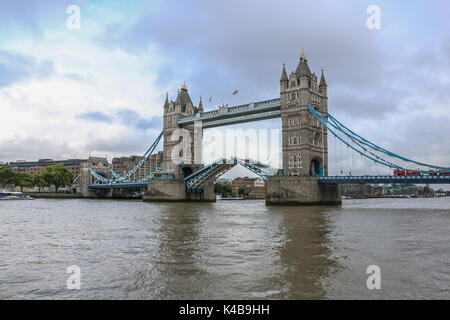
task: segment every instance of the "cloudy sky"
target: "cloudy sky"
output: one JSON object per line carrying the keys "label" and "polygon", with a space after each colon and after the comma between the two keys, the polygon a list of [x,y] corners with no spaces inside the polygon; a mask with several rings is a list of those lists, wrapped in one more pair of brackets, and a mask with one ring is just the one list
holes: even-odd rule
{"label": "cloudy sky", "polygon": [[[2,0],[0,7],[0,161],[31,160],[42,158],[85,158],[90,154],[111,157],[144,153],[162,128],[162,108],[166,90],[173,100],[184,80],[195,103],[203,96],[206,109],[214,109],[223,102],[231,105],[279,97],[279,85],[282,63],[286,62],[288,72],[296,68],[303,47],[311,69],[318,74],[323,67],[329,87],[329,112],[363,136],[390,150],[420,161],[450,166],[450,23],[448,16],[450,5],[449,1],[343,1],[279,1],[253,0],[204,1],[60,0]],[[366,11],[370,4],[381,8],[381,30],[369,30],[366,25],[369,15]],[[71,29],[67,27],[69,5],[77,5],[81,10],[81,29]],[[280,119],[244,126],[258,128],[280,129]],[[334,151],[330,142],[330,157]],[[238,88],[239,95],[231,95]]]}

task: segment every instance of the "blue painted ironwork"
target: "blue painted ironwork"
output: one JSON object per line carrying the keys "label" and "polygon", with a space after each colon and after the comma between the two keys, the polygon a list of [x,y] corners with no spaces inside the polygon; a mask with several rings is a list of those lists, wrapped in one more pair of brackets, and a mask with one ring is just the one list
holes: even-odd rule
{"label": "blue painted ironwork", "polygon": [[150,157],[159,143],[163,135],[162,131],[150,147],[134,166],[128,170],[122,175],[117,174],[112,169],[110,172],[113,178],[109,179],[102,176],[91,169],[88,170],[95,179],[96,179],[96,183],[111,184],[119,184],[147,182],[152,179],[155,174],[161,169],[162,163],[155,169],[141,178],[135,179],[130,178],[137,175],[136,174],[145,164],[150,158]]}
{"label": "blue painted ironwork", "polygon": [[222,158],[208,165],[185,178],[184,180],[186,184],[187,190],[196,189],[200,189],[202,185],[204,185],[208,180],[212,180],[228,171],[238,163],[233,160],[228,160]]}
{"label": "blue painted ironwork", "polygon": [[[365,157],[375,162],[391,168],[394,168],[407,171],[417,171],[426,174],[435,169],[442,170],[450,170],[450,168],[442,167],[423,163],[408,159],[386,150],[374,144],[358,135],[343,125],[328,113],[326,118],[312,107],[308,105],[309,110],[320,122],[330,132],[338,139],[348,147]],[[403,166],[386,159],[385,157],[389,157],[424,167],[424,171],[416,168],[407,168]],[[343,133],[345,137],[349,138],[351,142],[355,144],[357,148],[347,142],[335,132]],[[376,152],[380,153],[385,156],[379,156]]]}
{"label": "blue painted ironwork", "polygon": [[343,132],[347,131],[347,135],[351,134],[353,139],[376,150],[381,152],[389,156],[397,158],[404,161],[413,163],[417,165],[422,166],[428,167],[441,170],[450,170],[450,168],[447,168],[419,162],[401,156],[391,152],[365,139],[351,130],[347,127],[338,121],[338,120],[328,113],[327,114],[330,120],[339,127],[340,127]]}
{"label": "blue painted ironwork", "polygon": [[277,98],[248,104],[230,107],[220,108],[217,110],[199,113],[195,114],[195,115],[181,116],[178,122],[179,125],[189,125],[194,123],[194,121],[202,121],[202,127],[207,128],[246,122],[280,117],[281,99]]}
{"label": "blue painted ironwork", "polygon": [[450,175],[421,175],[401,176],[389,175],[387,176],[328,176],[318,177],[318,182],[322,184],[365,184],[395,184],[399,183],[416,184],[450,184]]}
{"label": "blue painted ironwork", "polygon": [[153,179],[154,176],[161,171],[163,163],[161,162],[158,166],[146,175],[143,177],[135,181],[142,182],[147,182]]}
{"label": "blue painted ironwork", "polygon": [[271,167],[270,166],[263,164],[259,162],[253,161],[249,159],[245,160],[234,158],[232,159],[235,159],[238,164],[254,173],[260,177],[266,182],[268,181],[268,176],[272,176],[275,174],[266,171],[265,169],[269,169]]}
{"label": "blue painted ironwork", "polygon": [[129,180],[131,176],[133,176],[138,170],[142,168],[142,166],[146,163],[159,143],[163,135],[163,131],[162,131],[150,147],[146,152],[133,167],[126,172],[118,178],[113,179],[117,182]]}
{"label": "blue painted ironwork", "polygon": [[78,180],[80,179],[81,175],[80,173],[74,180],[72,184],[75,185]]}
{"label": "blue painted ironwork", "polygon": [[171,181],[175,180],[173,173],[164,173],[160,175],[154,175],[156,176],[152,177],[151,181],[155,180],[156,181]]}
{"label": "blue painted ironwork", "polygon": [[106,178],[101,175],[97,173],[93,170],[90,167],[89,169],[89,173],[95,178],[97,182],[106,183],[112,183],[113,180],[111,179]]}
{"label": "blue painted ironwork", "polygon": [[121,177],[122,176],[118,174],[112,170],[110,170],[110,174],[111,173],[113,177],[117,179]]}
{"label": "blue painted ironwork", "polygon": [[197,190],[202,190],[204,185],[211,182],[228,171],[236,165],[240,165],[254,173],[260,177],[265,181],[268,181],[267,176],[271,176],[274,174],[267,171],[272,168],[266,164],[248,159],[243,159],[233,158],[230,160],[222,158],[206,166],[200,170],[192,174],[184,179],[186,184],[186,188],[187,192],[201,192]]}
{"label": "blue painted ironwork", "polygon": [[[147,181],[138,181],[120,182],[118,183],[111,180],[107,181],[108,179],[104,178],[102,179],[106,179],[101,183],[96,183],[88,185],[89,189],[105,189],[124,188],[147,187],[149,181],[173,181],[174,179],[174,175],[170,173],[169,174],[165,174],[161,176],[152,176],[152,178]],[[156,170],[153,172],[155,175],[159,172],[155,172]]]}
{"label": "blue painted ironwork", "polygon": [[90,190],[91,189],[109,189],[126,188],[130,188],[147,187],[148,183],[140,182],[133,182],[135,183],[130,182],[128,183],[116,183],[96,184],[91,184],[88,186]]}

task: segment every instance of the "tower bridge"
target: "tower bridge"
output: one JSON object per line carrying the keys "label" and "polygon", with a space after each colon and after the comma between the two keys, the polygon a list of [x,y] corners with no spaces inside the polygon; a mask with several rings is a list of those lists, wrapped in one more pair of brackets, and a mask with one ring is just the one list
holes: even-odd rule
{"label": "tower bridge", "polygon": [[[235,166],[240,165],[266,180],[266,204],[278,205],[341,204],[341,183],[450,183],[450,169],[418,162],[392,153],[363,138],[341,123],[328,112],[327,84],[323,69],[319,79],[309,68],[306,56],[302,53],[297,68],[288,75],[284,63],[282,69],[280,83],[280,97],[273,99],[229,107],[223,104],[219,109],[205,112],[201,97],[197,107],[192,101],[185,83],[180,89],[175,101],[169,101],[167,93],[163,107],[163,130],[141,159],[130,169],[121,175],[109,170],[109,174],[102,174],[91,168],[83,171],[84,183],[83,193],[87,196],[97,192],[109,192],[118,188],[140,188],[145,189],[144,201],[215,201],[214,180]],[[282,136],[282,168],[277,170],[259,162],[235,158],[218,160],[204,166],[202,159],[203,129],[269,119],[281,118]],[[413,170],[415,176],[328,176],[328,138],[329,134],[352,151],[371,161],[393,169],[408,171]],[[155,149],[162,140],[163,147],[162,162],[150,172],[142,172]]]}

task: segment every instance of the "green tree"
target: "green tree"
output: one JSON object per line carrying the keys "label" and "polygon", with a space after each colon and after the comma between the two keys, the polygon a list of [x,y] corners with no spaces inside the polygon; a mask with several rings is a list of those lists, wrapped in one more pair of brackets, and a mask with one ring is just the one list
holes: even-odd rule
{"label": "green tree", "polygon": [[226,194],[227,194],[227,195],[232,193],[232,189],[231,185],[227,184],[224,184],[223,187],[223,193]]}
{"label": "green tree", "polygon": [[23,188],[25,187],[29,188],[34,186],[33,179],[33,178],[30,174],[23,172],[17,172],[15,176],[15,185],[20,187],[21,188],[21,192],[23,192]]}
{"label": "green tree", "polygon": [[67,186],[72,184],[73,180],[73,176],[72,172],[63,165],[59,164],[57,165],[47,166],[42,172],[42,176],[44,180],[49,186],[51,185],[55,186],[56,192],[58,192],[58,188]]}
{"label": "green tree", "polygon": [[0,167],[0,183],[2,186],[11,185],[15,183],[16,178],[16,174],[8,164],[5,164]]}
{"label": "green tree", "polygon": [[248,188],[242,188],[242,187],[238,189],[238,195],[242,195],[245,198],[249,195],[250,191]]}
{"label": "green tree", "polygon": [[423,195],[429,197],[434,197],[434,190],[428,186],[425,186],[423,190]]}
{"label": "green tree", "polygon": [[217,183],[214,185],[215,193],[223,194],[223,185],[219,183]]}
{"label": "green tree", "polygon": [[223,184],[217,183],[214,186],[215,192],[220,194],[225,195],[231,194],[232,191],[231,186],[232,185],[227,184]]}
{"label": "green tree", "polygon": [[36,173],[32,175],[33,181],[33,185],[38,187],[39,188],[39,192],[41,192],[41,188],[50,186],[48,184],[43,177],[43,175],[39,173]]}

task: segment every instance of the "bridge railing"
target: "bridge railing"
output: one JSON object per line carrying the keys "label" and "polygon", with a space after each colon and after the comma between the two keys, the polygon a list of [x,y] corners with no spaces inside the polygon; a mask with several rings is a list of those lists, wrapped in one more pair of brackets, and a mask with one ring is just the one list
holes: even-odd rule
{"label": "bridge railing", "polygon": [[212,119],[219,117],[223,117],[229,115],[234,115],[251,111],[258,110],[263,110],[276,107],[281,106],[281,101],[278,97],[278,99],[274,99],[252,103],[230,107],[227,107],[224,113],[220,110],[216,110],[199,113],[195,115],[181,116],[177,124],[183,124],[192,122],[196,120],[202,121]]}
{"label": "bridge railing", "polygon": [[326,176],[318,177],[318,183],[338,183],[342,184],[363,183],[385,184],[390,183],[400,183],[423,184],[450,184],[450,175],[443,176],[427,175],[406,176],[384,175],[380,175],[376,176]]}

